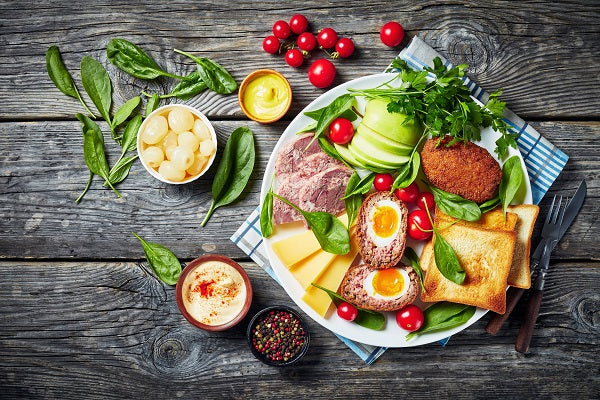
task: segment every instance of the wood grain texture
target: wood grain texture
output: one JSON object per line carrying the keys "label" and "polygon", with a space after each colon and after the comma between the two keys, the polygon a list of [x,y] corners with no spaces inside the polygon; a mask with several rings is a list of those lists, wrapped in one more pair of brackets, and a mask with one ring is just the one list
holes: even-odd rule
{"label": "wood grain texture", "polygon": [[[310,19],[314,32],[329,25],[355,41],[358,49],[355,57],[335,62],[338,73],[335,84],[382,71],[399,51],[382,45],[378,37],[380,27],[388,20],[399,20],[407,30],[407,39],[417,34],[456,63],[465,62],[470,65],[469,75],[485,89],[504,88],[506,100],[511,108],[525,119],[600,118],[600,78],[589,70],[600,63],[600,35],[599,12],[596,1],[564,1],[542,6],[540,2],[521,2],[516,6],[510,1],[441,3],[431,0],[417,2],[349,1],[324,5],[305,4],[301,10],[278,1],[252,2],[235,2],[235,9],[209,1],[154,1],[141,8],[134,2],[88,2],[84,9],[76,2],[37,2],[15,1],[6,3],[3,8],[10,17],[3,20],[0,42],[0,105],[0,120],[72,118],[81,108],[75,100],[63,96],[52,84],[45,71],[44,54],[49,45],[59,44],[67,66],[79,83],[79,61],[86,54],[97,58],[106,66],[114,80],[116,103],[120,104],[143,90],[166,92],[175,84],[172,80],[140,81],[120,72],[106,60],[106,43],[113,37],[127,38],[145,49],[168,71],[182,74],[193,70],[193,63],[171,51],[175,47],[213,58],[230,70],[238,83],[258,66],[274,68],[284,73],[291,81],[295,98],[289,118],[324,91],[311,86],[306,77],[309,62],[297,69],[287,67],[282,57],[270,56],[261,50],[262,39],[268,35],[274,21],[300,11]],[[210,116],[242,117],[236,98],[206,92],[189,102],[198,106]],[[310,61],[324,55],[314,51]],[[102,10],[102,18],[97,17],[97,10]]]}
{"label": "wood grain texture", "polygon": [[[395,396],[400,386],[405,393],[427,391],[429,399],[432,395],[459,397],[511,397],[516,393],[527,393],[529,397],[592,398],[600,387],[599,367],[596,350],[600,342],[600,320],[597,312],[600,301],[599,264],[560,263],[552,265],[530,353],[525,357],[513,350],[520,315],[517,311],[497,337],[488,336],[483,329],[487,316],[453,338],[445,348],[432,344],[416,348],[390,349],[373,366],[367,367],[338,339],[312,320],[308,321],[312,338],[309,352],[297,367],[282,370],[266,366],[254,359],[245,342],[245,328],[252,314],[268,304],[287,304],[297,309],[280,287],[253,263],[242,263],[250,276],[255,293],[250,315],[239,325],[224,333],[206,333],[186,322],[177,309],[173,289],[158,282],[141,263],[86,263],[0,262],[0,280],[13,283],[10,290],[0,292],[1,335],[0,340],[0,367],[9,373],[0,374],[2,396],[106,398],[138,397],[143,394],[168,397],[196,396],[200,393],[209,398],[252,397],[276,395],[280,398],[322,397],[345,398],[375,394],[382,397]],[[356,384],[336,386],[335,394],[331,393],[333,381],[348,381]],[[494,384],[511,377],[511,385]],[[494,374],[485,373],[493,364]]]}
{"label": "wood grain texture", "polygon": [[[65,258],[136,259],[143,255],[130,231],[134,231],[149,240],[162,242],[182,258],[193,258],[204,252],[214,252],[240,258],[245,255],[228,239],[258,204],[261,184],[267,161],[286,123],[282,122],[267,126],[254,123],[223,121],[215,121],[219,144],[223,148],[228,136],[237,127],[246,124],[256,133],[257,161],[251,180],[240,200],[233,205],[218,209],[204,229],[199,225],[210,205],[211,197],[210,187],[216,166],[197,181],[186,185],[163,184],[149,175],[139,161],[135,163],[129,177],[117,187],[124,198],[119,199],[96,178],[84,199],[78,206],[74,201],[85,186],[88,174],[82,155],[80,122],[50,122],[0,123],[0,228],[0,258]],[[600,230],[598,219],[600,210],[598,186],[600,158],[596,142],[600,134],[600,123],[551,122],[535,125],[548,139],[571,156],[565,170],[551,189],[551,193],[572,194],[579,180],[587,178],[588,196],[581,212],[553,255],[557,259],[600,259],[600,250],[596,245]],[[107,152],[113,161],[120,151],[107,136]],[[541,215],[545,215],[550,203],[545,199],[541,206]],[[543,217],[536,224],[534,238],[536,244]]]}

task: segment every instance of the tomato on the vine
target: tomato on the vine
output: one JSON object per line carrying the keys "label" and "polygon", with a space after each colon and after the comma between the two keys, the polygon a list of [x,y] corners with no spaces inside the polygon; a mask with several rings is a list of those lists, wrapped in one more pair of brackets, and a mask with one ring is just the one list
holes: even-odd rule
{"label": "tomato on the vine", "polygon": [[337,34],[335,30],[331,28],[325,28],[318,33],[317,38],[319,45],[324,48],[327,49],[334,47],[336,43],[338,38]]}
{"label": "tomato on the vine", "polygon": [[408,215],[407,230],[410,237],[416,240],[424,240],[429,239],[432,235],[432,225],[428,215],[426,211],[418,209],[412,212]]}
{"label": "tomato on the vine", "polygon": [[418,196],[416,202],[418,207],[422,210],[429,209],[430,211],[435,209],[434,195],[430,192],[421,192]]}
{"label": "tomato on the vine", "polygon": [[338,305],[337,309],[337,313],[339,317],[345,320],[351,321],[355,320],[358,315],[358,311],[357,308],[350,304],[346,302],[343,302]]}
{"label": "tomato on the vine", "polygon": [[347,58],[351,56],[354,52],[355,48],[354,44],[352,40],[348,38],[342,38],[337,41],[335,48],[340,57],[345,58]]}
{"label": "tomato on the vine", "polygon": [[264,39],[262,44],[263,48],[264,51],[271,54],[275,54],[278,53],[280,47],[280,43],[278,39],[274,36],[269,36]]}
{"label": "tomato on the vine", "polygon": [[403,202],[408,203],[414,202],[417,198],[419,194],[419,186],[414,182],[408,186],[404,188],[395,189],[395,193],[398,199],[402,200]]}
{"label": "tomato on the vine", "polygon": [[301,51],[297,49],[291,49],[286,52],[285,56],[285,60],[288,65],[295,68],[301,66],[304,60],[304,58]]}
{"label": "tomato on the vine", "polygon": [[354,134],[354,127],[351,122],[347,119],[343,118],[336,118],[329,126],[329,137],[332,142],[338,144],[345,144],[349,142],[352,138]]}
{"label": "tomato on the vine", "polygon": [[420,308],[413,304],[410,304],[397,311],[396,316],[396,321],[399,326],[403,329],[407,330],[411,332],[416,331],[420,329],[424,322],[424,314]]}
{"label": "tomato on the vine", "polygon": [[335,79],[336,71],[334,65],[329,60],[325,59],[319,59],[314,62],[310,67],[308,71],[308,76],[310,83],[319,88],[325,88],[331,85]]}
{"label": "tomato on the vine", "polygon": [[386,46],[393,47],[397,46],[401,43],[404,36],[404,30],[402,26],[396,22],[392,21],[383,25],[380,32],[380,39]]}
{"label": "tomato on the vine", "polygon": [[304,15],[300,14],[296,14],[291,17],[289,24],[290,30],[296,34],[300,34],[306,31],[306,30],[308,26],[308,21],[306,17]]}
{"label": "tomato on the vine", "polygon": [[297,40],[297,44],[300,49],[306,51],[311,51],[316,47],[317,41],[316,37],[311,33],[309,32],[305,32],[300,34]]}
{"label": "tomato on the vine", "polygon": [[291,32],[290,26],[289,26],[287,22],[282,20],[277,20],[274,24],[272,28],[273,35],[278,38],[280,39],[284,39],[288,38]]}
{"label": "tomato on the vine", "polygon": [[373,184],[376,190],[381,191],[390,191],[393,183],[394,179],[391,174],[383,173],[378,173],[380,174],[376,174],[374,180]]}

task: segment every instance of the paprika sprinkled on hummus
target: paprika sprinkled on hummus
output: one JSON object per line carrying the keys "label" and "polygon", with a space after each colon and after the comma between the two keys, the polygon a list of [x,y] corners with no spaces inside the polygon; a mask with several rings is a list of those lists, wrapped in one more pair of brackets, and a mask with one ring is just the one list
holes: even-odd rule
{"label": "paprika sprinkled on hummus", "polygon": [[227,323],[236,317],[243,308],[246,297],[246,286],[240,273],[233,267],[226,263],[218,261],[206,261],[195,268],[186,276],[182,288],[182,296],[184,307],[192,317],[203,324],[215,326]]}

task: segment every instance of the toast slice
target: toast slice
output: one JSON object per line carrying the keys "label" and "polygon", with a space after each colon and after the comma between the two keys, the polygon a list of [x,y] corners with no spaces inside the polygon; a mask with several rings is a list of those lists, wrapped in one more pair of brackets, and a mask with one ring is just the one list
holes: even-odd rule
{"label": "toast slice", "polygon": [[500,314],[504,314],[506,307],[506,296],[507,278],[510,271],[517,236],[514,231],[491,230],[459,224],[455,224],[439,231],[454,250],[461,265],[466,274],[465,281],[460,285],[449,280],[442,275],[435,262],[434,251],[434,246],[425,246],[420,262],[422,267],[426,272],[424,282],[425,291],[421,292],[421,299],[426,302],[447,301],[475,306],[491,310]]}
{"label": "toast slice", "polygon": [[436,207],[435,212],[435,222],[436,228],[443,227],[448,224],[455,222],[460,225],[470,226],[478,228],[482,228],[494,230],[505,230],[510,231],[514,229],[518,221],[518,215],[513,212],[507,212],[506,219],[504,217],[504,213],[500,207],[482,214],[480,220],[473,222],[459,220],[444,213],[440,209]]}
{"label": "toast slice", "polygon": [[507,281],[510,286],[527,289],[531,286],[530,265],[531,238],[533,230],[539,211],[538,205],[523,204],[508,207],[509,213],[514,213],[518,215],[518,220],[515,229],[517,233],[517,240],[511,268]]}

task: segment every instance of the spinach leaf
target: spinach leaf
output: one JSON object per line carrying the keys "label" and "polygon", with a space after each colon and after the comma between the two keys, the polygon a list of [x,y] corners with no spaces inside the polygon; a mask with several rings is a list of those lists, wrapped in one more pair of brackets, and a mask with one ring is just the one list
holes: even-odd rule
{"label": "spinach leaf", "polygon": [[420,155],[417,151],[413,151],[410,158],[409,162],[404,165],[397,176],[393,183],[392,187],[392,191],[399,188],[404,188],[409,186],[413,182],[414,182],[419,172],[420,167],[421,163],[420,159]]}
{"label": "spinach leaf", "polygon": [[104,179],[119,198],[121,197],[120,193],[115,189],[109,179],[109,168],[104,149],[104,141],[102,133],[97,124],[88,117],[79,113],[75,115],[82,122],[82,131],[84,139],[84,159],[90,171],[95,174],[100,176]]}
{"label": "spinach leaf", "polygon": [[349,234],[346,228],[339,219],[335,216],[326,212],[309,212],[302,210],[286,199],[274,193],[273,196],[287,204],[301,214],[314,234],[322,249],[333,254],[347,254],[350,250],[350,239]]}
{"label": "spinach leaf", "polygon": [[[350,182],[348,183],[345,195],[344,194],[343,200],[354,195],[363,195],[368,193],[373,185],[374,180],[377,173],[370,173],[357,181],[352,185],[352,189],[353,190],[349,191],[350,186]],[[355,171],[355,175],[357,175]]]}
{"label": "spinach leaf", "polygon": [[495,196],[495,197],[479,205],[480,211],[481,209],[482,214],[486,212],[490,211],[494,209],[499,205],[501,204],[501,202],[499,196]]}
{"label": "spinach leaf", "polygon": [[419,279],[421,286],[422,291],[426,291],[424,285],[424,281],[423,272],[420,265],[420,261],[419,257],[411,247],[406,247],[403,255],[408,259],[411,265],[415,271]]}
{"label": "spinach leaf", "polygon": [[77,99],[89,114],[94,118],[96,117],[84,102],[71,76],[62,60],[60,52],[57,46],[51,46],[46,53],[46,68],[49,76],[57,88],[66,95]]}
{"label": "spinach leaf", "polygon": [[141,115],[136,115],[128,122],[123,133],[121,141],[122,151],[122,155],[129,151],[134,151],[137,147],[137,137],[139,129],[142,123],[142,119],[143,119]]}
{"label": "spinach leaf", "polygon": [[114,130],[121,125],[129,118],[139,105],[141,101],[141,97],[137,96],[129,100],[120,107],[115,113],[110,127]]}
{"label": "spinach leaf", "polygon": [[[303,114],[315,120],[316,121],[318,121],[323,113],[326,109],[328,107],[324,107],[318,110],[308,111]],[[339,117],[347,119],[352,122],[356,120],[358,116],[357,115],[352,109],[347,109],[339,115]]]}
{"label": "spinach leaf", "polygon": [[[381,313],[373,311],[360,308],[355,306],[357,308],[358,312],[357,318],[353,321],[359,325],[369,329],[376,330],[382,330],[385,326],[386,320],[385,316]],[[347,302],[344,298],[335,292],[330,290],[315,283],[311,283],[311,285],[326,292],[337,307],[341,302]]]}
{"label": "spinach leaf", "polygon": [[174,51],[185,56],[190,58],[196,62],[197,66],[197,70],[202,80],[207,86],[209,88],[219,94],[229,94],[233,92],[237,89],[237,84],[232,76],[219,64],[207,58],[196,57],[189,53],[174,48]]}
{"label": "spinach leaf", "polygon": [[[87,93],[103,118],[107,122],[111,125],[111,131],[113,131],[110,115],[110,111],[112,102],[112,88],[110,79],[108,74],[104,67],[97,61],[91,57],[85,55],[81,62],[81,75],[82,83]],[[115,137],[113,133],[113,138]]]}
{"label": "spinach leaf", "polygon": [[346,160],[344,160],[335,147],[329,140],[324,137],[319,137],[318,140],[320,146],[323,151],[328,155],[342,162],[349,167],[351,167]]}
{"label": "spinach leaf", "polygon": [[263,202],[260,215],[260,224],[262,236],[267,238],[271,236],[273,232],[273,197],[272,186],[267,193]]}
{"label": "spinach leaf", "polygon": [[348,217],[348,224],[347,226],[349,231],[357,216],[359,210],[362,203],[362,194],[358,193],[354,193],[356,186],[360,184],[361,180],[357,172],[354,172],[349,179],[347,185],[345,192],[344,200],[346,212]]}
{"label": "spinach leaf", "polygon": [[176,97],[180,99],[185,101],[190,99],[203,91],[208,87],[200,75],[198,71],[194,71],[173,88],[171,92],[165,95],[160,96],[160,98],[165,98]]}
{"label": "spinach leaf", "polygon": [[[139,157],[136,155],[132,156],[124,157],[120,158],[111,169],[109,173],[109,182],[115,185],[123,181],[128,175],[133,162]],[[106,186],[109,184],[105,181],[104,186]]]}
{"label": "spinach leaf", "polygon": [[446,302],[438,302],[423,311],[424,317],[424,322],[421,328],[417,331],[409,333],[406,337],[407,341],[420,334],[454,328],[465,323],[474,315],[476,308],[472,306],[461,304]]}
{"label": "spinach leaf", "polygon": [[517,156],[512,156],[502,165],[502,177],[499,188],[499,197],[502,204],[505,215],[508,207],[519,189],[524,179],[524,175],[522,170],[520,158]]}
{"label": "spinach leaf", "polygon": [[335,99],[334,101],[324,108],[318,120],[317,125],[315,131],[315,139],[322,135],[333,121],[337,118],[343,113],[351,109],[351,108],[354,103],[354,97],[349,94],[344,94]]}
{"label": "spinach leaf", "polygon": [[215,177],[212,186],[212,194],[213,200],[205,218],[200,226],[204,226],[216,208],[226,205],[237,199],[247,184],[253,170],[255,159],[255,153],[253,132],[247,127],[240,127],[233,131],[227,142],[220,162],[215,173]]}
{"label": "spinach leaf", "polygon": [[161,75],[178,79],[183,79],[184,77],[171,74],[161,69],[152,58],[139,47],[125,39],[115,38],[109,41],[106,49],[108,60],[114,65],[125,72],[137,78],[148,80],[154,79]]}
{"label": "spinach leaf", "polygon": [[146,241],[134,232],[132,233],[141,243],[145,253],[146,259],[148,263],[156,275],[165,283],[169,285],[175,285],[180,275],[182,270],[180,261],[177,258],[168,248],[156,243],[151,243]]}
{"label": "spinach leaf", "polygon": [[466,275],[465,272],[461,267],[455,252],[448,242],[436,231],[434,245],[434,256],[436,265],[442,275],[451,281],[457,284],[463,284]]}
{"label": "spinach leaf", "polygon": [[152,113],[152,112],[158,108],[160,101],[160,96],[156,94],[152,94],[146,105],[145,114],[146,117]]}
{"label": "spinach leaf", "polygon": [[429,187],[433,194],[435,202],[441,211],[448,215],[459,219],[473,222],[478,221],[481,217],[481,210],[475,202],[465,199],[458,195],[447,192],[430,185]]}

